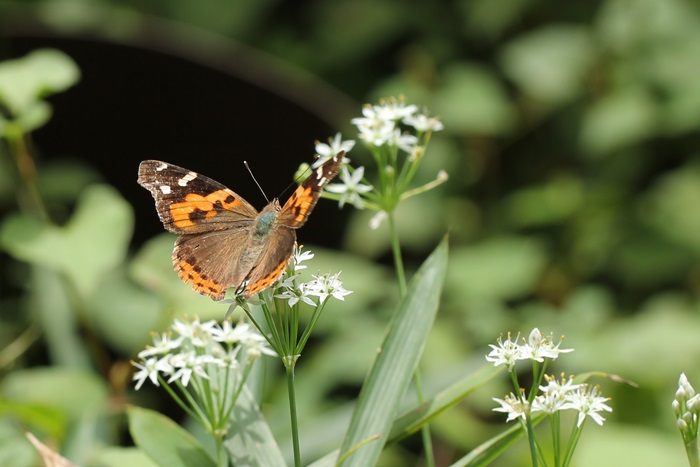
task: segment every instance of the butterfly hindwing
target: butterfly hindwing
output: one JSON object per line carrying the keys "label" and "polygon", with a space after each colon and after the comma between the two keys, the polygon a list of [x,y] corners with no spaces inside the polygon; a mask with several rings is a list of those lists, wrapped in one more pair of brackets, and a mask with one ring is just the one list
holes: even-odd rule
{"label": "butterfly hindwing", "polygon": [[296,242],[296,235],[295,230],[282,226],[278,226],[274,234],[268,236],[265,240],[264,248],[260,250],[258,258],[248,274],[247,279],[247,284],[243,293],[244,298],[248,298],[271,286],[281,275],[285,270],[294,250],[294,246]]}
{"label": "butterfly hindwing", "polygon": [[244,228],[251,224],[257,214],[256,209],[234,192],[223,185],[207,177],[172,164],[154,160],[147,160],[140,163],[138,183],[150,191],[155,200],[158,214],[165,228],[173,233],[192,233],[205,231]]}
{"label": "butterfly hindwing", "polygon": [[199,293],[211,296],[215,301],[224,298],[225,290],[231,287],[238,287],[244,281],[248,271],[238,272],[234,263],[246,246],[247,231],[242,231],[235,233],[228,231],[215,231],[202,233],[182,235],[177,239],[173,253],[173,266],[182,280],[192,286]]}

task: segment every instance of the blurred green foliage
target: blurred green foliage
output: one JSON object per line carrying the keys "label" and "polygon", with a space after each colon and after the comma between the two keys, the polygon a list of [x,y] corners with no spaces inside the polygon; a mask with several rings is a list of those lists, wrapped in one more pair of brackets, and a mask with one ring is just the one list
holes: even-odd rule
{"label": "blurred green foliage", "polygon": [[[277,57],[289,75],[305,69],[360,102],[401,94],[441,117],[446,130],[435,136],[423,166],[426,181],[445,168],[451,181],[438,191],[401,205],[396,215],[410,264],[416,266],[448,230],[452,243],[443,301],[422,362],[427,392],[434,393],[483,364],[487,347],[502,331],[527,332],[533,327],[568,336],[564,344],[575,348],[565,372],[608,371],[637,381],[639,389],[603,383],[615,409],[605,427],[586,430],[577,453],[577,465],[681,465],[682,453],[670,405],[681,370],[700,385],[700,301],[700,219],[695,209],[700,201],[700,5],[682,0],[606,0],[567,3],[529,0],[461,0],[438,2],[356,1],[286,3],[273,1],[172,0],[145,2],[2,2],[1,22],[30,17],[55,33],[93,35],[138,44],[141,29],[166,28],[174,43],[204,29],[214,42],[247,44],[251,49],[240,53]],[[147,341],[149,331],[163,328],[173,316],[197,313],[203,318],[222,317],[222,308],[192,293],[170,270],[171,236],[156,237],[129,255],[132,211],[115,189],[99,184],[89,167],[64,164],[38,166],[37,185],[50,213],[68,222],[50,226],[37,220],[7,146],[0,150],[0,200],[5,211],[0,230],[3,272],[22,293],[0,297],[0,350],[0,414],[14,414],[28,429],[54,437],[68,456],[79,462],[98,458],[114,466],[133,452],[112,447],[109,455],[92,453],[79,440],[96,424],[94,444],[116,446],[125,420],[103,407],[97,422],[74,414],[60,387],[74,377],[89,400],[128,398],[140,405],[157,405],[155,393],[134,394],[127,386],[129,358]],[[397,294],[390,270],[383,265],[389,248],[386,231],[368,229],[369,213],[351,212],[342,253],[316,249],[320,270],[341,264],[345,287],[356,292],[341,306],[331,306],[317,327],[317,341],[298,368],[298,389],[304,460],[309,463],[338,446],[349,419],[352,397],[364,377]],[[50,122],[50,108],[43,97],[76,84],[78,69],[60,53],[42,50],[17,63],[0,63],[0,132],[5,136],[11,123],[28,132]],[[502,418],[491,415],[492,397],[502,397],[502,381],[478,392],[432,424],[438,454],[444,465],[503,429]],[[285,389],[272,383],[265,394],[265,414],[284,453],[290,452]],[[411,439],[384,452],[381,465],[411,465],[420,455]],[[23,459],[16,465],[32,465],[31,446],[0,443],[0,458]],[[495,465],[526,465],[517,449]],[[18,439],[10,424],[1,423],[2,439]],[[20,390],[33,384],[52,385],[50,393]],[[40,338],[24,330],[41,329]],[[278,376],[268,368],[269,382]]]}

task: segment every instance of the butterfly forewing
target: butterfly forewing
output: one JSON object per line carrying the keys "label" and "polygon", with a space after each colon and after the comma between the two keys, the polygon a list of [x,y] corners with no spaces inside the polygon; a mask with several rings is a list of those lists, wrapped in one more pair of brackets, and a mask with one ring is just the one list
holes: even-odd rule
{"label": "butterfly forewing", "polygon": [[165,228],[173,233],[191,233],[226,229],[245,228],[251,224],[257,214],[256,209],[234,192],[215,180],[172,164],[154,160],[147,160],[140,163],[138,183],[150,191],[156,202],[156,207],[160,218]]}
{"label": "butterfly forewing", "polygon": [[345,153],[343,150],[313,171],[309,176],[293,193],[283,207],[278,220],[284,225],[291,228],[298,228],[303,226],[318,200],[324,186],[334,178],[340,170]]}

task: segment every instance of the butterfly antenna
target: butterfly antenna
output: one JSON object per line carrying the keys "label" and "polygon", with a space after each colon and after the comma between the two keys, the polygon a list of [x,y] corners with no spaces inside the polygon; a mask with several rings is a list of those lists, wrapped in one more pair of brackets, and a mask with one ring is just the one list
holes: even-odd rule
{"label": "butterfly antenna", "polygon": [[259,183],[255,177],[247,162],[248,161],[243,161],[244,165],[248,171],[251,177],[263,195],[267,203],[269,203],[270,202],[264,191]]}

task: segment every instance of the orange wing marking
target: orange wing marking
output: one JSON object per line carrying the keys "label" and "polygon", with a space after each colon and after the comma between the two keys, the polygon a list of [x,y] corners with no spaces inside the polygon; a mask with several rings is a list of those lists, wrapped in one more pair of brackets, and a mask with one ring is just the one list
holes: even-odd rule
{"label": "orange wing marking", "polygon": [[305,187],[302,185],[296,189],[292,196],[293,200],[291,206],[292,211],[294,215],[294,220],[299,223],[304,221],[308,215],[309,210],[314,201],[313,192],[313,187]]}
{"label": "orange wing marking", "polygon": [[264,290],[272,285],[279,277],[283,273],[286,268],[288,263],[291,256],[278,265],[277,268],[270,273],[266,276],[260,279],[256,282],[252,283],[247,286],[243,295],[246,299]]}
{"label": "orange wing marking", "polygon": [[240,202],[229,189],[212,192],[205,196],[193,193],[186,194],[185,201],[171,204],[169,208],[172,220],[176,227],[183,228],[191,227],[196,224],[196,220],[202,218],[209,219],[216,216],[219,211],[224,210],[231,210],[242,203]]}
{"label": "orange wing marking", "polygon": [[175,259],[174,266],[180,277],[185,283],[190,283],[195,291],[203,295],[207,295],[216,300],[220,300],[225,296],[225,291],[221,284],[219,284],[201,274],[198,266],[191,264],[184,260],[179,260]]}

